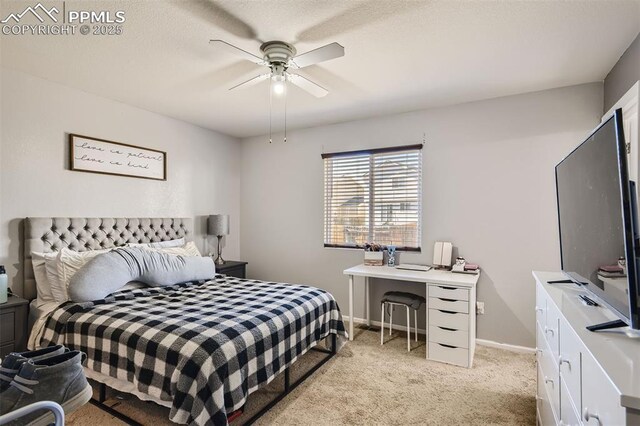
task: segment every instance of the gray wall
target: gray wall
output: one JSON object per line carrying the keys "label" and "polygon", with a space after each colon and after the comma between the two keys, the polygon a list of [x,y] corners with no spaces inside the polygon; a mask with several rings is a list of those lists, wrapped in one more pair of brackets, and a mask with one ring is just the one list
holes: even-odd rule
{"label": "gray wall", "polygon": [[[196,241],[202,250],[207,248],[204,239],[204,216],[213,213],[230,213],[232,222],[232,234],[227,238],[226,257],[232,259],[239,257],[240,163],[240,145],[236,139],[173,119],[7,69],[2,67],[1,86],[1,113],[2,121],[0,151],[0,264],[7,264],[10,280],[16,282],[19,247],[18,223],[20,219],[29,216],[196,217]],[[168,180],[158,181],[68,171],[67,132],[82,134],[166,151],[168,159]]]}
{"label": "gray wall", "polygon": [[640,34],[639,34],[611,70],[604,80],[604,112],[608,111],[631,87],[636,81],[640,80]]}
{"label": "gray wall", "polygon": [[[602,116],[602,83],[589,84],[490,100],[289,132],[287,144],[279,141],[269,144],[266,137],[250,138],[242,141],[242,178],[241,235],[242,257],[250,264],[249,275],[254,278],[312,284],[333,292],[343,310],[347,308],[348,295],[347,280],[341,273],[344,269],[362,262],[362,251],[323,248],[323,173],[320,153],[419,143],[424,131],[427,141],[424,151],[424,179],[423,250],[421,254],[401,254],[401,261],[430,263],[434,240],[451,241],[467,260],[479,263],[483,270],[478,289],[478,299],[486,303],[486,314],[478,317],[478,336],[482,339],[531,347],[535,346],[534,285],[531,270],[559,270],[559,256],[554,177],[554,166],[596,126]],[[378,301],[385,290],[408,289],[424,295],[424,286],[390,282],[375,282],[372,297],[373,319],[379,319]],[[364,317],[364,304],[357,303],[355,316]],[[357,297],[362,300],[362,281],[358,279]],[[420,315],[422,328],[425,315]]]}

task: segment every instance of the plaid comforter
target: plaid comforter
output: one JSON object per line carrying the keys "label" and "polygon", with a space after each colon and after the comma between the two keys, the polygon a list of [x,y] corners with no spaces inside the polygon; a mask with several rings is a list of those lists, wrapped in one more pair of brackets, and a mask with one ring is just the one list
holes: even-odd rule
{"label": "plaid comforter", "polygon": [[207,282],[179,284],[170,287],[120,291],[102,300],[84,303],[66,303],[51,314],[40,341],[40,345],[63,344],[72,349],[83,351],[88,355],[87,368],[135,384],[139,391],[164,401],[172,401],[170,420],[194,425],[227,424],[227,414],[239,409],[244,405],[249,394],[266,384],[308,350],[331,334],[338,334],[338,342],[343,342],[346,333],[337,304],[331,294],[314,287],[240,279],[220,275]]}

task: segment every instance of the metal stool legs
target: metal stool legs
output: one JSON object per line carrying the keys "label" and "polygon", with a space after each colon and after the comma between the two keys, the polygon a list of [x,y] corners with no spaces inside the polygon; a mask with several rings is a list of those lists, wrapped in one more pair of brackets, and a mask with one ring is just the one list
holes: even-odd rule
{"label": "metal stool legs", "polygon": [[[390,302],[381,302],[381,316],[380,339],[380,344],[383,345],[384,343],[385,319],[385,311],[386,303],[389,303],[392,307],[397,304]],[[401,306],[406,306],[407,328],[407,349],[410,353],[411,349],[411,343],[410,345],[411,337],[410,310],[410,306],[402,304]],[[417,320],[417,310],[414,310],[414,319],[415,337],[415,341],[419,340],[418,339]],[[389,325],[389,335],[393,334],[392,333],[393,321],[393,308],[390,312]]]}

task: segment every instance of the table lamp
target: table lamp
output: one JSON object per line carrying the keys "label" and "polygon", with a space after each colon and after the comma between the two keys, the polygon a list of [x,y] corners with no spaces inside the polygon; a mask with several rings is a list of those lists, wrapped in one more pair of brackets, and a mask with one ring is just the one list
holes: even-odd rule
{"label": "table lamp", "polygon": [[218,214],[216,215],[210,215],[208,218],[208,235],[213,235],[217,236],[218,242],[217,256],[214,262],[219,265],[224,264],[225,262],[221,254],[221,241],[224,235],[229,235],[229,215]]}

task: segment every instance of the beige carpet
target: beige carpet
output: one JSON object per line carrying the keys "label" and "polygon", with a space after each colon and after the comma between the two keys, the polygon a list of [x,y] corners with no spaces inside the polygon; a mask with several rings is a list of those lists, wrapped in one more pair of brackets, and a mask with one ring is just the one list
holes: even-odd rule
{"label": "beige carpet", "polygon": [[[410,354],[406,350],[406,335],[398,332],[385,346],[379,346],[379,334],[374,330],[356,329],[356,340],[350,342],[332,359],[269,412],[262,417],[258,424],[298,425],[425,424],[439,425],[480,424],[520,425],[535,424],[535,357],[531,354],[520,354],[478,346],[472,370],[425,360],[425,346],[423,341],[413,342],[414,348]],[[145,425],[164,425],[171,424],[168,420],[168,409],[130,397],[124,401],[111,396],[107,403]],[[123,424],[92,405],[87,405],[69,416],[66,423],[71,426]],[[251,395],[246,413],[235,424],[239,424],[267,401],[282,387],[282,381],[277,379],[265,389]],[[292,379],[303,373],[320,354],[313,352],[304,356],[293,366]]]}

